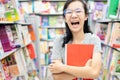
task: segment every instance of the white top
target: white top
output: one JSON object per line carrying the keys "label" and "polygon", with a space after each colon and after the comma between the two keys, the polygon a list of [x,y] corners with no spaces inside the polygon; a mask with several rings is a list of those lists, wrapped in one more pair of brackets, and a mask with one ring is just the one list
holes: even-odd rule
{"label": "white top", "polygon": [[[54,59],[60,59],[64,62],[62,63],[65,63],[65,47],[62,47],[63,41],[63,39],[64,35],[57,37],[54,41],[52,53],[51,57],[52,61]],[[97,36],[94,34],[89,33],[85,33],[85,37],[83,41],[83,44],[94,44],[94,53],[99,52],[103,51],[101,49],[101,41],[98,36]],[[67,43],[69,44],[72,42],[70,41]],[[80,77],[79,80],[82,80]]]}
{"label": "white top", "polygon": [[[52,53],[51,59],[62,59],[63,63],[65,63],[65,47],[62,47],[63,41],[63,39],[64,35],[57,37],[54,41]],[[94,52],[101,52],[101,42],[99,38],[99,37],[94,34],[88,33],[87,34],[86,32],[85,37],[83,41],[83,44],[94,44]],[[69,41],[69,43],[70,43],[70,42]]]}

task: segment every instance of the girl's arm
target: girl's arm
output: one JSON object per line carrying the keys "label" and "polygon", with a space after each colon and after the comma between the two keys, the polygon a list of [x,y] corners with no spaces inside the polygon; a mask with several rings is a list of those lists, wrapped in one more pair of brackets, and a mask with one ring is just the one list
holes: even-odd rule
{"label": "girl's arm", "polygon": [[63,73],[53,73],[53,76],[54,80],[73,80],[75,77],[74,76],[67,73],[61,72]]}
{"label": "girl's arm", "polygon": [[[53,76],[54,80],[71,80],[75,78],[75,76],[72,75],[64,72],[61,72],[61,73],[52,73],[52,76]],[[56,63],[62,63],[62,61],[61,60],[53,60],[53,62],[56,62]],[[50,70],[52,70],[50,69]],[[52,72],[52,71],[51,72]]]}
{"label": "girl's arm", "polygon": [[93,79],[98,77],[99,75],[102,63],[101,57],[101,53],[94,53],[92,60],[90,64],[91,65],[87,65],[83,67],[78,67],[65,65],[61,63],[57,62],[54,62],[54,63],[50,65],[51,72],[54,73],[61,73],[62,72],[70,74],[73,76],[80,78],[92,78]]}

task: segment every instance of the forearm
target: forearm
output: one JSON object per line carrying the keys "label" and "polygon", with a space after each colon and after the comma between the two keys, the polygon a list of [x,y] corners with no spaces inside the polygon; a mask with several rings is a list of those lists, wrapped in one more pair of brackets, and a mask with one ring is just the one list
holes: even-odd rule
{"label": "forearm", "polygon": [[58,73],[54,74],[53,72],[53,76],[54,80],[71,80],[75,78],[74,76],[67,73],[61,72],[63,73]]}
{"label": "forearm", "polygon": [[77,67],[65,65],[65,67],[63,69],[64,72],[68,73],[77,77],[79,78],[83,77],[81,78],[90,78],[94,79],[94,78],[98,77],[98,75],[96,71],[90,67]]}

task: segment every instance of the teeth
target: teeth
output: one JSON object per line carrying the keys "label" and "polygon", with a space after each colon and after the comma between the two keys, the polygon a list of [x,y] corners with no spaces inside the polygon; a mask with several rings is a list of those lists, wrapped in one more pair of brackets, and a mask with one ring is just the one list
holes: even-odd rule
{"label": "teeth", "polygon": [[79,24],[79,22],[73,22],[70,24],[74,25]]}

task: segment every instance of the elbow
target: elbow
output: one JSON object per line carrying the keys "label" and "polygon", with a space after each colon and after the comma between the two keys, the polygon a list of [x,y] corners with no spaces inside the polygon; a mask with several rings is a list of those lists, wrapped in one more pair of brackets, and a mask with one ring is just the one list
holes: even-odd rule
{"label": "elbow", "polygon": [[61,76],[60,78],[58,75],[52,75],[54,80],[61,80]]}
{"label": "elbow", "polygon": [[92,74],[92,79],[94,79],[98,78],[100,74],[99,73],[98,71],[94,71]]}
{"label": "elbow", "polygon": [[100,74],[100,70],[93,70],[91,74],[92,76],[91,75],[92,79],[94,79],[98,78]]}

